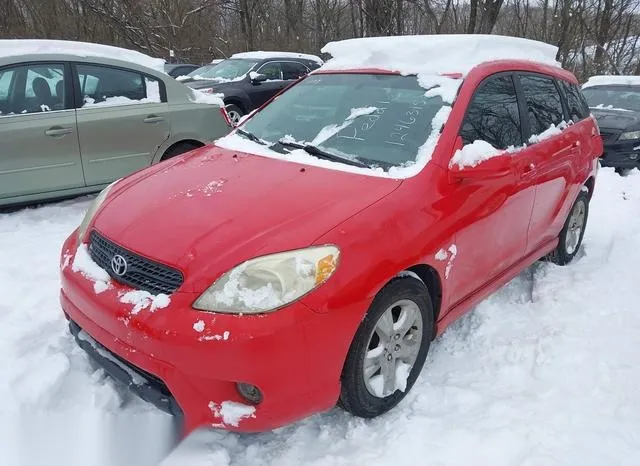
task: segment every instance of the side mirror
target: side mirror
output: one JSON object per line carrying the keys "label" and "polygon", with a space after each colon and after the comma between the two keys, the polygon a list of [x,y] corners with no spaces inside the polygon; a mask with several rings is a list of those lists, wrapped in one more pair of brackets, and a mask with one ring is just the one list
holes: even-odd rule
{"label": "side mirror", "polygon": [[253,85],[254,84],[258,84],[267,80],[267,76],[259,73],[253,71],[249,73],[249,77]]}
{"label": "side mirror", "polygon": [[[492,154],[489,158],[479,157],[485,159],[475,162],[469,159],[473,159],[473,156],[466,158],[468,163],[464,164],[454,163],[449,165],[449,174],[453,181],[476,180],[486,180],[504,177],[513,174],[513,155],[503,150],[501,150],[494,155]],[[462,149],[463,145],[459,136],[455,144],[456,149],[454,153]]]}

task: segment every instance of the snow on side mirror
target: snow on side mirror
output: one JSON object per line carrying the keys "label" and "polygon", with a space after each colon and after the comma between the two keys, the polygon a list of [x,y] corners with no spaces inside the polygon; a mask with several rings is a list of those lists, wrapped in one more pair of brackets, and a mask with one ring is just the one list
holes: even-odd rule
{"label": "snow on side mirror", "polygon": [[449,164],[449,172],[453,181],[472,180],[480,180],[504,177],[513,173],[513,163],[512,154],[505,150],[500,150],[495,148],[485,141],[477,140],[470,144],[464,145],[460,135],[456,140],[454,154]]}
{"label": "snow on side mirror", "polygon": [[251,71],[249,74],[250,79],[253,84],[257,84],[263,82],[267,80],[267,76],[256,72]]}

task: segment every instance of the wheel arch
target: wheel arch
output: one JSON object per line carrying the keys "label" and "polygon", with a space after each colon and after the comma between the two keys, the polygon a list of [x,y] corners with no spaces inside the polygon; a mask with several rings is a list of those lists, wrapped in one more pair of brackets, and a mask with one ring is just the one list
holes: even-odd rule
{"label": "wheel arch", "polygon": [[165,149],[161,156],[159,160],[163,161],[168,159],[167,154],[169,154],[171,151],[180,146],[189,146],[194,149],[196,148],[203,147],[205,144],[201,141],[194,139],[182,139],[175,142]]}
{"label": "wheel arch", "polygon": [[594,191],[595,183],[595,178],[594,176],[590,176],[583,185],[588,189],[588,197],[590,201],[591,199]]}
{"label": "wheel arch", "polygon": [[434,311],[434,324],[438,319],[440,314],[442,302],[442,281],[436,269],[427,264],[418,264],[407,268],[397,274],[396,276],[413,276],[423,282],[427,288],[431,299]]}

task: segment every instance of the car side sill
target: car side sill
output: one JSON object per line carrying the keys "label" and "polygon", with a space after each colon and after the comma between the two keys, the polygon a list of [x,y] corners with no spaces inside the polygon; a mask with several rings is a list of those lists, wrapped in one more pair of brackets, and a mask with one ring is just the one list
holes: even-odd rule
{"label": "car side sill", "polygon": [[558,237],[554,239],[546,243],[500,274],[450,308],[437,323],[437,336],[441,335],[448,326],[466,312],[514,278],[525,269],[555,249],[558,243]]}

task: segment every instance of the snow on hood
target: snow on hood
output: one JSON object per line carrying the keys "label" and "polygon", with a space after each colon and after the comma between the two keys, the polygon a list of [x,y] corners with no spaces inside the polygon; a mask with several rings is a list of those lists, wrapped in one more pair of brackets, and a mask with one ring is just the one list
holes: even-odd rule
{"label": "snow on hood", "polygon": [[484,62],[505,59],[529,60],[557,67],[561,66],[556,60],[557,47],[542,42],[520,38],[495,35],[472,35],[462,34],[444,35],[424,35],[360,38],[331,42],[325,45],[321,51],[334,57],[323,65],[322,70],[335,70],[361,68],[377,68],[400,72],[402,74],[430,75],[448,73],[467,73],[474,67]]}
{"label": "snow on hood", "polygon": [[0,41],[0,57],[19,56],[27,54],[62,54],[73,55],[81,57],[97,57],[115,59],[133,63],[153,69],[166,74],[164,70],[165,60],[151,57],[142,53],[133,50],[112,46],[100,44],[84,42],[61,40],[29,39],[6,39]]}
{"label": "snow on hood", "polygon": [[[257,255],[309,246],[318,238],[345,220],[395,190],[401,182],[383,178],[363,176],[246,154],[209,146],[145,170],[146,176],[134,182],[115,186],[95,218],[95,228],[107,237],[140,254],[180,268],[187,267],[207,275],[208,287],[211,277]],[[190,274],[185,290],[196,287],[197,276]]]}
{"label": "snow on hood", "polygon": [[323,61],[317,56],[309,54],[298,53],[288,52],[266,51],[252,51],[250,52],[243,52],[234,54],[229,58],[246,59],[254,59],[259,60],[271,58],[296,58],[310,60],[322,65]]}
{"label": "snow on hood", "polygon": [[598,86],[613,85],[631,85],[640,86],[640,76],[599,75],[597,75],[589,78],[587,82],[582,85],[583,89],[590,87]]}

